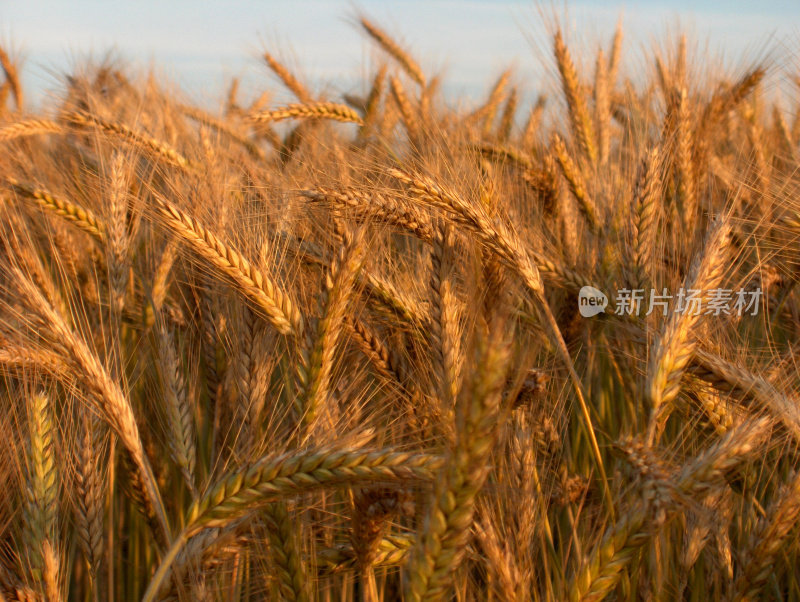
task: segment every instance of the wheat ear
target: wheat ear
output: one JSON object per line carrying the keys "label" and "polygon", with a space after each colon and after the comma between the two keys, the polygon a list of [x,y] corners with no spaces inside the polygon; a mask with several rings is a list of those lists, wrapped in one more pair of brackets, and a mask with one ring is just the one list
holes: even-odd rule
{"label": "wheat ear", "polygon": [[497,433],[504,419],[504,410],[501,406],[501,390],[504,383],[509,355],[509,348],[502,339],[501,329],[496,329],[491,340],[479,339],[475,365],[477,369],[465,399],[455,445],[437,482],[431,507],[405,567],[405,598],[412,601],[441,599],[445,597],[450,586],[450,576],[460,563],[469,535],[469,529],[474,511],[475,498],[482,487],[489,471],[487,460],[494,446]]}
{"label": "wheat ear", "polygon": [[524,150],[529,150],[534,147],[542,121],[546,102],[546,98],[540,95],[531,109],[526,123],[523,130],[519,144]]}
{"label": "wheat ear", "polygon": [[156,207],[169,229],[189,244],[202,257],[208,261],[218,270],[220,275],[234,283],[236,289],[259,310],[280,333],[297,335],[302,332],[303,322],[299,309],[286,292],[282,291],[270,277],[253,265],[232,246],[225,243],[196,220],[167,201],[159,197],[154,197]]}
{"label": "wheat ear", "polygon": [[362,136],[364,132],[373,127],[379,115],[381,102],[384,94],[386,82],[387,68],[384,64],[378,71],[375,76],[364,106],[364,118],[363,116],[364,125],[358,136]]}
{"label": "wheat ear", "polygon": [[[407,556],[408,551],[414,540],[406,536],[387,535],[378,542],[373,558],[373,567],[386,566],[395,566],[403,563]],[[320,550],[317,555],[317,562],[325,567],[326,571],[333,573],[340,571],[352,570],[356,566],[357,556],[352,544],[340,544],[332,547]]]}
{"label": "wheat ear", "polygon": [[87,233],[100,242],[104,242],[107,228],[105,224],[90,211],[81,207],[73,202],[56,196],[45,190],[23,184],[11,176],[7,176],[6,181],[17,194],[34,202],[44,210],[55,213]]}
{"label": "wheat ear", "polygon": [[133,411],[128,400],[117,383],[111,377],[97,356],[79,336],[70,329],[64,320],[42,295],[29,279],[17,268],[13,268],[18,285],[32,308],[42,322],[43,327],[52,335],[54,344],[64,351],[76,368],[75,373],[91,394],[86,400],[110,423],[128,452],[135,469],[137,478],[142,487],[141,495],[154,512],[158,527],[155,534],[163,540],[170,541],[170,529],[160,492],[143,446]]}
{"label": "wheat ear", "polygon": [[[653,535],[652,518],[652,499],[643,499],[607,530],[602,540],[591,553],[588,560],[572,580],[568,594],[569,601],[599,601],[609,595],[618,584],[624,570]],[[697,499],[706,495],[722,482],[725,474],[753,454],[769,429],[770,420],[762,418],[752,422],[745,423],[730,431],[719,441],[688,463],[673,479],[675,493]],[[665,502],[665,515],[662,522],[666,521],[676,514],[676,503],[670,499],[658,501]]]}
{"label": "wheat ear", "polygon": [[608,64],[608,72],[609,90],[613,92],[616,86],[617,79],[622,53],[623,30],[622,25],[622,20],[620,19],[617,24],[611,46]]}
{"label": "wheat ear", "polygon": [[736,581],[731,599],[737,602],[741,602],[760,599],[760,594],[775,569],[774,565],[787,539],[795,527],[800,516],[800,473],[795,473],[790,482],[782,487],[776,499],[771,505],[751,536],[742,563],[742,570]]}
{"label": "wheat ear", "polygon": [[658,199],[661,189],[659,154],[657,147],[647,153],[642,163],[636,188],[633,216],[633,247],[632,252],[634,284],[634,288],[643,288],[648,277],[655,239],[655,228]]}
{"label": "wheat ear", "polygon": [[[669,404],[678,396],[681,378],[691,358],[697,343],[695,328],[700,320],[699,312],[689,312],[686,307],[682,312],[673,311],[653,347],[646,386],[647,395],[651,403],[651,419],[648,429],[648,439],[652,442],[656,434],[657,427],[665,418],[669,410]],[[725,260],[730,239],[731,226],[726,220],[720,220],[709,229],[703,249],[695,259],[686,279],[684,289],[701,291],[701,298],[706,298],[709,290],[716,288],[721,282],[725,269]]]}
{"label": "wheat ear", "polygon": [[523,150],[512,146],[497,144],[486,142],[481,142],[472,147],[486,157],[498,160],[508,160],[518,165],[526,170],[534,170],[536,167],[536,161],[531,155]]}
{"label": "wheat ear", "polygon": [[288,89],[303,103],[308,103],[312,101],[312,95],[308,90],[288,69],[269,53],[265,52],[263,56],[265,61],[269,67],[281,80]]}
{"label": "wheat ear", "polygon": [[419,142],[420,137],[421,127],[416,113],[400,80],[396,77],[390,77],[390,84],[392,97],[400,112],[403,124],[407,131],[409,139],[413,143]]}
{"label": "wheat ear", "polygon": [[497,78],[490,91],[485,103],[479,107],[468,116],[466,120],[468,124],[475,122],[480,123],[482,120],[481,137],[486,140],[489,136],[499,107],[505,96],[505,91],[511,77],[511,70],[506,70]]}
{"label": "wheat ear", "polygon": [[14,99],[17,110],[22,110],[23,106],[23,92],[16,66],[11,60],[9,56],[4,49],[0,46],[0,65],[2,68]]}
{"label": "wheat ear", "polygon": [[596,62],[594,94],[595,98],[595,119],[597,134],[597,143],[599,150],[599,163],[602,167],[607,164],[610,150],[611,108],[610,86],[607,63],[602,50],[599,50]]}
{"label": "wheat ear", "polygon": [[354,496],[350,538],[357,560],[361,583],[364,590],[365,601],[378,602],[380,598],[378,592],[373,565],[378,552],[378,548],[393,516],[399,512],[399,491],[378,487],[371,487],[358,490]]}
{"label": "wheat ear", "polygon": [[196,451],[194,421],[184,379],[173,336],[161,321],[156,321],[156,338],[159,361],[158,368],[161,378],[164,406],[169,430],[168,443],[173,458],[180,470],[189,491],[196,495],[195,477]]}
{"label": "wheat ear", "polygon": [[511,135],[518,103],[519,101],[519,95],[516,87],[512,87],[501,115],[496,138],[502,143],[506,142]]}
{"label": "wheat ear", "polygon": [[243,308],[242,340],[239,347],[238,360],[233,367],[237,382],[237,387],[240,398],[241,412],[243,419],[243,431],[246,439],[242,442],[252,443],[257,435],[257,429],[263,408],[267,400],[268,394],[270,370],[270,351],[268,343],[267,326],[259,320],[249,308]]}
{"label": "wheat ear", "polygon": [[434,375],[439,386],[439,396],[446,416],[451,414],[458,394],[459,380],[458,360],[459,354],[455,324],[454,300],[451,288],[450,273],[452,259],[451,255],[452,233],[447,225],[443,221],[438,227],[431,254],[431,271],[430,280],[431,302],[431,317],[429,333],[433,361]]}
{"label": "wheat ear", "polygon": [[346,105],[329,102],[318,102],[320,103],[292,104],[272,110],[251,113],[246,118],[253,123],[266,123],[279,121],[292,118],[318,118],[363,125],[363,118],[355,111]]}
{"label": "wheat ear", "polygon": [[279,590],[282,599],[291,602],[309,602],[311,599],[309,591],[309,581],[305,566],[300,555],[300,531],[297,524],[293,522],[285,502],[281,501],[269,505],[265,513],[266,519],[269,528],[268,535],[272,560],[278,574]]}
{"label": "wheat ear", "polygon": [[200,123],[208,126],[223,134],[239,144],[254,158],[263,160],[265,157],[264,151],[256,144],[246,136],[239,133],[229,124],[222,120],[216,118],[210,114],[194,107],[186,106],[181,106],[180,109],[186,116]]}
{"label": "wheat ear", "polygon": [[192,167],[189,161],[169,144],[140,132],[135,131],[123,124],[109,121],[82,111],[66,113],[65,117],[68,122],[79,126],[94,127],[108,134],[118,137],[133,146],[145,151],[155,158],[163,160],[178,167],[186,169]]}
{"label": "wheat ear", "polygon": [[336,208],[349,210],[357,216],[382,222],[396,226],[428,242],[434,238],[430,218],[412,205],[395,201],[378,192],[367,193],[356,189],[334,190],[320,187],[314,190],[304,190],[299,193],[313,202],[325,202]]}
{"label": "wheat ear", "polygon": [[[418,198],[449,213],[456,223],[465,227],[476,235],[483,244],[520,276],[539,304],[539,309],[552,335],[557,348],[568,371],[581,409],[584,425],[592,447],[594,458],[601,476],[601,480],[606,483],[605,470],[582,385],[576,371],[557,322],[544,295],[544,287],[538,268],[532,261],[521,241],[502,221],[489,219],[483,211],[463,201],[458,195],[442,189],[426,176],[415,176],[395,168],[391,168],[389,174],[410,186],[411,190]],[[603,490],[609,507],[613,515],[612,499],[607,483]]]}
{"label": "wheat ear", "polygon": [[108,195],[108,212],[107,229],[109,282],[111,305],[117,320],[122,314],[127,286],[129,269],[127,258],[129,242],[128,237],[127,208],[128,210],[127,182],[124,170],[124,156],[118,152],[113,155],[112,161]]}
{"label": "wheat ear", "polygon": [[501,544],[497,530],[489,519],[484,518],[480,521],[475,521],[473,527],[480,545],[488,561],[488,567],[492,574],[494,583],[492,589],[498,598],[510,602],[521,602],[527,599],[524,594],[522,586],[522,576],[509,548]]}
{"label": "wheat ear", "polygon": [[298,391],[295,406],[298,418],[308,427],[313,424],[320,409],[326,406],[330,393],[330,378],[333,366],[334,353],[342,332],[354,289],[356,278],[366,258],[367,247],[361,235],[357,235],[348,240],[342,247],[338,255],[324,275],[323,290],[319,304],[323,315],[317,322],[315,330],[309,329],[306,340],[300,351],[302,357],[297,366]]}
{"label": "wheat ear", "polygon": [[98,587],[97,578],[103,559],[104,513],[102,476],[100,472],[98,436],[99,424],[96,418],[83,411],[81,419],[80,439],[77,443],[78,449],[74,480],[76,489],[77,499],[76,509],[78,537],[92,577],[93,587]]}
{"label": "wheat ear", "polygon": [[29,551],[29,561],[34,582],[42,584],[45,580],[47,570],[45,557],[46,547],[54,545],[57,526],[58,490],[59,484],[55,460],[54,437],[56,432],[53,413],[48,395],[42,392],[29,396],[30,425],[27,463],[28,475],[25,493],[25,520],[23,524],[23,539]]}
{"label": "wheat ear", "polygon": [[412,193],[421,200],[449,214],[458,224],[466,227],[478,237],[481,242],[513,270],[517,272],[529,288],[536,293],[543,291],[543,284],[538,269],[531,260],[520,240],[505,223],[498,220],[491,220],[481,209],[467,203],[455,193],[444,189],[426,176],[413,174],[394,168],[389,170],[390,175],[409,186]]}
{"label": "wheat ear", "polygon": [[689,233],[693,228],[697,204],[694,172],[695,166],[692,155],[693,135],[687,91],[684,87],[679,93],[677,99],[676,151],[675,156],[677,167],[676,172],[678,180],[677,190],[678,194],[678,200],[684,226]]}
{"label": "wheat ear", "polygon": [[185,530],[176,537],[170,550],[164,557],[143,598],[143,602],[151,602],[170,572],[170,567],[191,536],[206,527],[223,527],[252,511],[283,496],[344,483],[353,484],[378,480],[431,480],[443,464],[442,458],[437,456],[382,450],[370,452],[359,450],[319,448],[306,451],[294,451],[281,456],[266,456],[246,468],[228,473],[210,486],[206,493],[193,503],[187,514]]}
{"label": "wheat ear", "polygon": [[788,397],[764,378],[751,372],[743,367],[702,349],[696,349],[688,369],[693,374],[709,382],[717,389],[723,391],[736,391],[755,402],[760,410],[766,410],[778,421],[783,423],[787,430],[792,433],[796,440],[800,440],[800,408],[796,400]]}
{"label": "wheat ear", "polygon": [[597,150],[595,142],[595,135],[591,120],[581,88],[576,69],[563,39],[562,33],[559,29],[554,36],[554,51],[559,72],[561,76],[562,87],[567,102],[567,106],[573,133],[587,159],[594,165],[597,161]]}
{"label": "wheat ear", "polygon": [[552,146],[554,151],[555,156],[564,176],[568,183],[570,189],[578,202],[578,206],[582,214],[586,219],[592,232],[597,232],[600,227],[598,212],[595,202],[589,194],[586,188],[586,184],[582,175],[579,169],[572,160],[567,151],[565,144],[559,135],[554,133]]}
{"label": "wheat ear", "polygon": [[424,89],[426,82],[423,72],[415,60],[404,50],[383,30],[366,18],[362,16],[360,19],[360,23],[366,33],[376,41],[380,47],[396,60],[413,80]]}
{"label": "wheat ear", "polygon": [[64,129],[57,123],[49,120],[39,119],[30,119],[16,122],[12,124],[0,128],[0,141],[4,142],[23,137],[54,133],[63,133]]}

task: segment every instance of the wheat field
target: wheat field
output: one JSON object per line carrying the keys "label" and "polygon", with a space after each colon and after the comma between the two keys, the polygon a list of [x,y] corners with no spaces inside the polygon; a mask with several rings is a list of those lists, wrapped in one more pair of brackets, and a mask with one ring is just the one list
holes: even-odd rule
{"label": "wheat field", "polygon": [[[256,99],[243,99],[234,80],[220,112],[193,105],[166,82],[125,72],[113,64],[87,65],[35,114],[26,110],[17,62],[4,52],[0,138],[0,474],[0,600],[383,600],[798,600],[800,489],[800,290],[800,79],[787,101],[775,93],[775,80],[793,85],[793,75],[766,60],[747,65],[709,65],[683,36],[664,40],[637,72],[625,72],[623,29],[610,33],[595,57],[573,51],[556,24],[548,41],[553,93],[528,102],[512,72],[503,72],[477,108],[457,108],[409,49],[365,16],[358,27],[375,45],[373,73],[352,96],[321,96],[273,52],[262,57],[277,86]],[[586,317],[585,291],[606,310]],[[272,93],[294,96],[291,103],[276,103]]]}

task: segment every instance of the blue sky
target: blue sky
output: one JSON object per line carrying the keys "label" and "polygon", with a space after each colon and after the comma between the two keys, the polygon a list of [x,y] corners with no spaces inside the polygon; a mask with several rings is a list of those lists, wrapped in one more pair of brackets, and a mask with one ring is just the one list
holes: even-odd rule
{"label": "blue sky", "polygon": [[[214,104],[233,75],[242,78],[245,93],[253,94],[275,83],[257,57],[266,48],[282,57],[317,87],[324,86],[333,92],[352,91],[376,53],[353,24],[357,6],[409,46],[428,72],[445,71],[448,93],[479,97],[501,69],[513,65],[519,83],[531,90],[549,58],[540,11],[541,5],[532,1],[440,0],[363,0],[357,3],[334,0],[309,0],[305,2],[236,0],[218,2],[141,0],[137,2],[86,0],[0,0],[0,33],[2,41],[24,57],[24,83],[34,96],[58,87],[58,76],[90,56],[101,59],[108,51],[141,72],[153,65],[203,104]],[[571,47],[594,51],[600,41],[607,43],[621,14],[626,29],[626,55],[634,69],[645,50],[671,30],[687,29],[706,55],[706,48],[734,65],[768,47],[779,65],[800,67],[800,1],[656,1],[620,3],[582,0],[570,2],[567,12],[560,2],[555,11],[563,17]],[[548,14],[552,14],[552,4],[546,4]]]}

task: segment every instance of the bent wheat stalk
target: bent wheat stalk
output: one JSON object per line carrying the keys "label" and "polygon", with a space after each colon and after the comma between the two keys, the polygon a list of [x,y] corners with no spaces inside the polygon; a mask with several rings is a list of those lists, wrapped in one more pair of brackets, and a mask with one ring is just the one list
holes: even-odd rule
{"label": "bent wheat stalk", "polygon": [[377,480],[431,480],[444,463],[440,456],[399,452],[392,450],[367,451],[329,448],[324,447],[302,452],[291,452],[281,456],[267,456],[247,468],[229,473],[214,484],[188,510],[185,529],[176,537],[147,588],[143,601],[152,602],[169,574],[172,563],[192,536],[204,528],[222,527],[263,505],[287,495],[345,483],[352,484]]}

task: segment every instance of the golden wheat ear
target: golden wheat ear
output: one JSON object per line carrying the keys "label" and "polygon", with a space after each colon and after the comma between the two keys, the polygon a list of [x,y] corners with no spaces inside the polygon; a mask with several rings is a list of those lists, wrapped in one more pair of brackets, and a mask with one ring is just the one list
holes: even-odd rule
{"label": "golden wheat ear", "polygon": [[328,102],[321,103],[294,104],[281,108],[253,113],[248,116],[249,121],[259,124],[279,121],[292,118],[312,118],[354,123],[358,125],[364,125],[362,117],[355,111],[346,105]]}
{"label": "golden wheat ear", "polygon": [[221,277],[233,282],[235,286],[270,322],[280,333],[299,335],[303,329],[303,320],[295,302],[283,291],[265,273],[254,266],[230,245],[225,243],[196,220],[164,199],[155,197],[156,207],[167,228],[186,242],[202,257],[218,270]]}
{"label": "golden wheat ear", "polygon": [[561,76],[562,89],[566,100],[573,135],[577,141],[586,159],[593,165],[597,164],[598,155],[594,127],[591,120],[576,69],[563,38],[561,31],[557,30],[554,39],[554,52],[558,69]]}
{"label": "golden wheat ear", "polygon": [[[670,404],[680,393],[680,381],[693,354],[697,344],[696,327],[701,318],[699,312],[683,311],[672,313],[662,330],[652,349],[650,366],[648,370],[646,389],[651,405],[651,415],[648,431],[648,439],[652,442],[657,435],[657,431],[663,424],[671,409]],[[726,267],[726,260],[731,234],[731,222],[720,218],[708,231],[703,249],[695,259],[685,282],[684,290],[696,290],[707,299],[710,290],[718,288],[722,281]]]}
{"label": "golden wheat ear", "polygon": [[425,78],[421,69],[414,59],[395,42],[387,33],[365,17],[360,17],[360,23],[365,32],[385,51],[397,61],[411,78],[424,89],[426,83]]}
{"label": "golden wheat ear", "polygon": [[23,90],[20,81],[19,73],[15,64],[4,49],[0,47],[0,64],[5,75],[6,81],[14,98],[17,111],[22,111],[24,102],[23,99]]}
{"label": "golden wheat ear", "polygon": [[312,101],[312,95],[304,85],[281,63],[270,53],[265,52],[263,56],[265,61],[269,67],[292,93],[303,103],[308,103]]}

